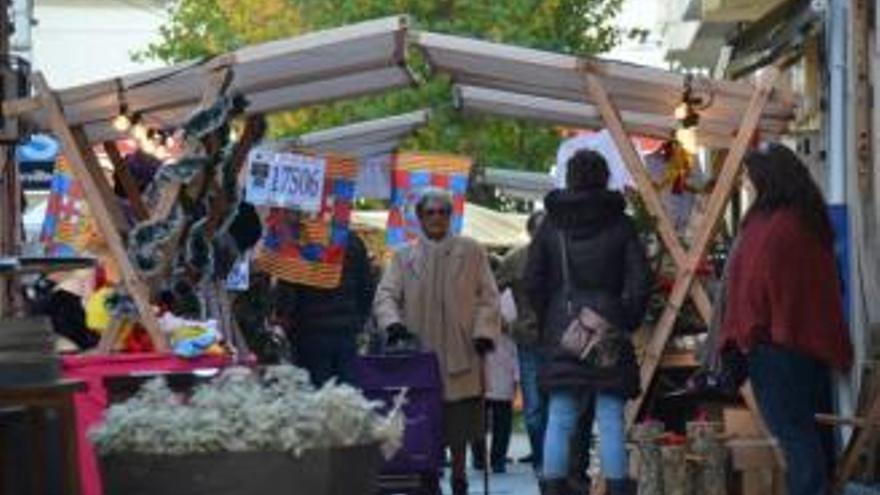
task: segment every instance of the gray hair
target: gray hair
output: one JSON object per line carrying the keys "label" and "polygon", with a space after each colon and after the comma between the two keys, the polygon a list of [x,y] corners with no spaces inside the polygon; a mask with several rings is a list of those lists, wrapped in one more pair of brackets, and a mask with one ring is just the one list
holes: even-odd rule
{"label": "gray hair", "polygon": [[420,214],[429,203],[436,202],[441,204],[451,211],[454,206],[454,202],[452,194],[447,190],[435,187],[429,187],[422,190],[416,203],[415,208],[416,213]]}

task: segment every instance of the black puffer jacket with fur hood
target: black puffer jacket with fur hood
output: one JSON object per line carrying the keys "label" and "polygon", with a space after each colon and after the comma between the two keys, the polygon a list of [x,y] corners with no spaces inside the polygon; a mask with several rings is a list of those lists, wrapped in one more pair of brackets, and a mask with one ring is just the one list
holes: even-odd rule
{"label": "black puffer jacket with fur hood", "polygon": [[548,363],[540,373],[542,386],[547,389],[563,387],[586,388],[616,393],[628,398],[637,395],[639,390],[638,366],[632,347],[628,347],[618,369],[596,370],[560,349],[557,342],[572,319],[567,310],[567,298],[563,275],[562,241],[566,243],[572,290],[576,297],[575,309],[585,303],[618,328],[630,333],[638,328],[644,318],[652,284],[645,250],[632,220],[625,212],[626,202],[620,193],[604,190],[579,191],[555,190],[544,199],[548,214],[531,245],[526,271],[527,290],[540,322],[542,344],[549,356]]}

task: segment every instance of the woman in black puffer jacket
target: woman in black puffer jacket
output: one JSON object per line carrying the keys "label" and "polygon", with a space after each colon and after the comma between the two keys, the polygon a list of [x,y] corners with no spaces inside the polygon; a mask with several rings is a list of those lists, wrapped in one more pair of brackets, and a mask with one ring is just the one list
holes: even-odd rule
{"label": "woman in black puffer jacket", "polygon": [[[526,277],[529,296],[541,323],[542,341],[548,355],[548,362],[540,372],[540,382],[549,396],[542,488],[544,494],[564,493],[570,447],[578,416],[595,393],[596,401],[596,420],[599,426],[601,467],[611,495],[635,494],[635,486],[628,478],[623,414],[625,401],[639,394],[639,368],[631,345],[622,345],[615,367],[600,369],[579,359],[559,346],[560,338],[573,317],[568,308],[570,300],[575,314],[584,306],[588,306],[618,329],[630,334],[640,325],[646,310],[651,287],[651,276],[644,249],[632,219],[625,213],[626,201],[620,193],[607,190],[609,171],[603,156],[591,150],[581,150],[568,161],[567,189],[552,191],[544,201],[548,214],[530,248]],[[570,288],[566,289],[563,263],[569,263]]]}

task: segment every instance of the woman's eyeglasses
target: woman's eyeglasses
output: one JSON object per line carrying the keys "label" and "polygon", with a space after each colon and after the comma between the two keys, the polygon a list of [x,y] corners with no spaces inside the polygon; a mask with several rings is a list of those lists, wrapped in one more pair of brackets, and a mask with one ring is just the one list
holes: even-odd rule
{"label": "woman's eyeglasses", "polygon": [[451,215],[451,210],[447,208],[430,208],[422,210],[422,215],[426,217],[447,217]]}

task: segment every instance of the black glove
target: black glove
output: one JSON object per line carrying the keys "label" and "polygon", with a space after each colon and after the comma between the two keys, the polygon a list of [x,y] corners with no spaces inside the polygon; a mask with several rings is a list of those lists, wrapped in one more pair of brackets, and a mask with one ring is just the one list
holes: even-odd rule
{"label": "black glove", "polygon": [[495,347],[494,341],[491,339],[483,337],[478,337],[473,340],[474,347],[477,353],[481,356],[493,351]]}
{"label": "black glove", "polygon": [[387,326],[385,330],[387,335],[387,341],[388,345],[392,346],[409,338],[411,334],[408,329],[404,324],[398,322]]}

